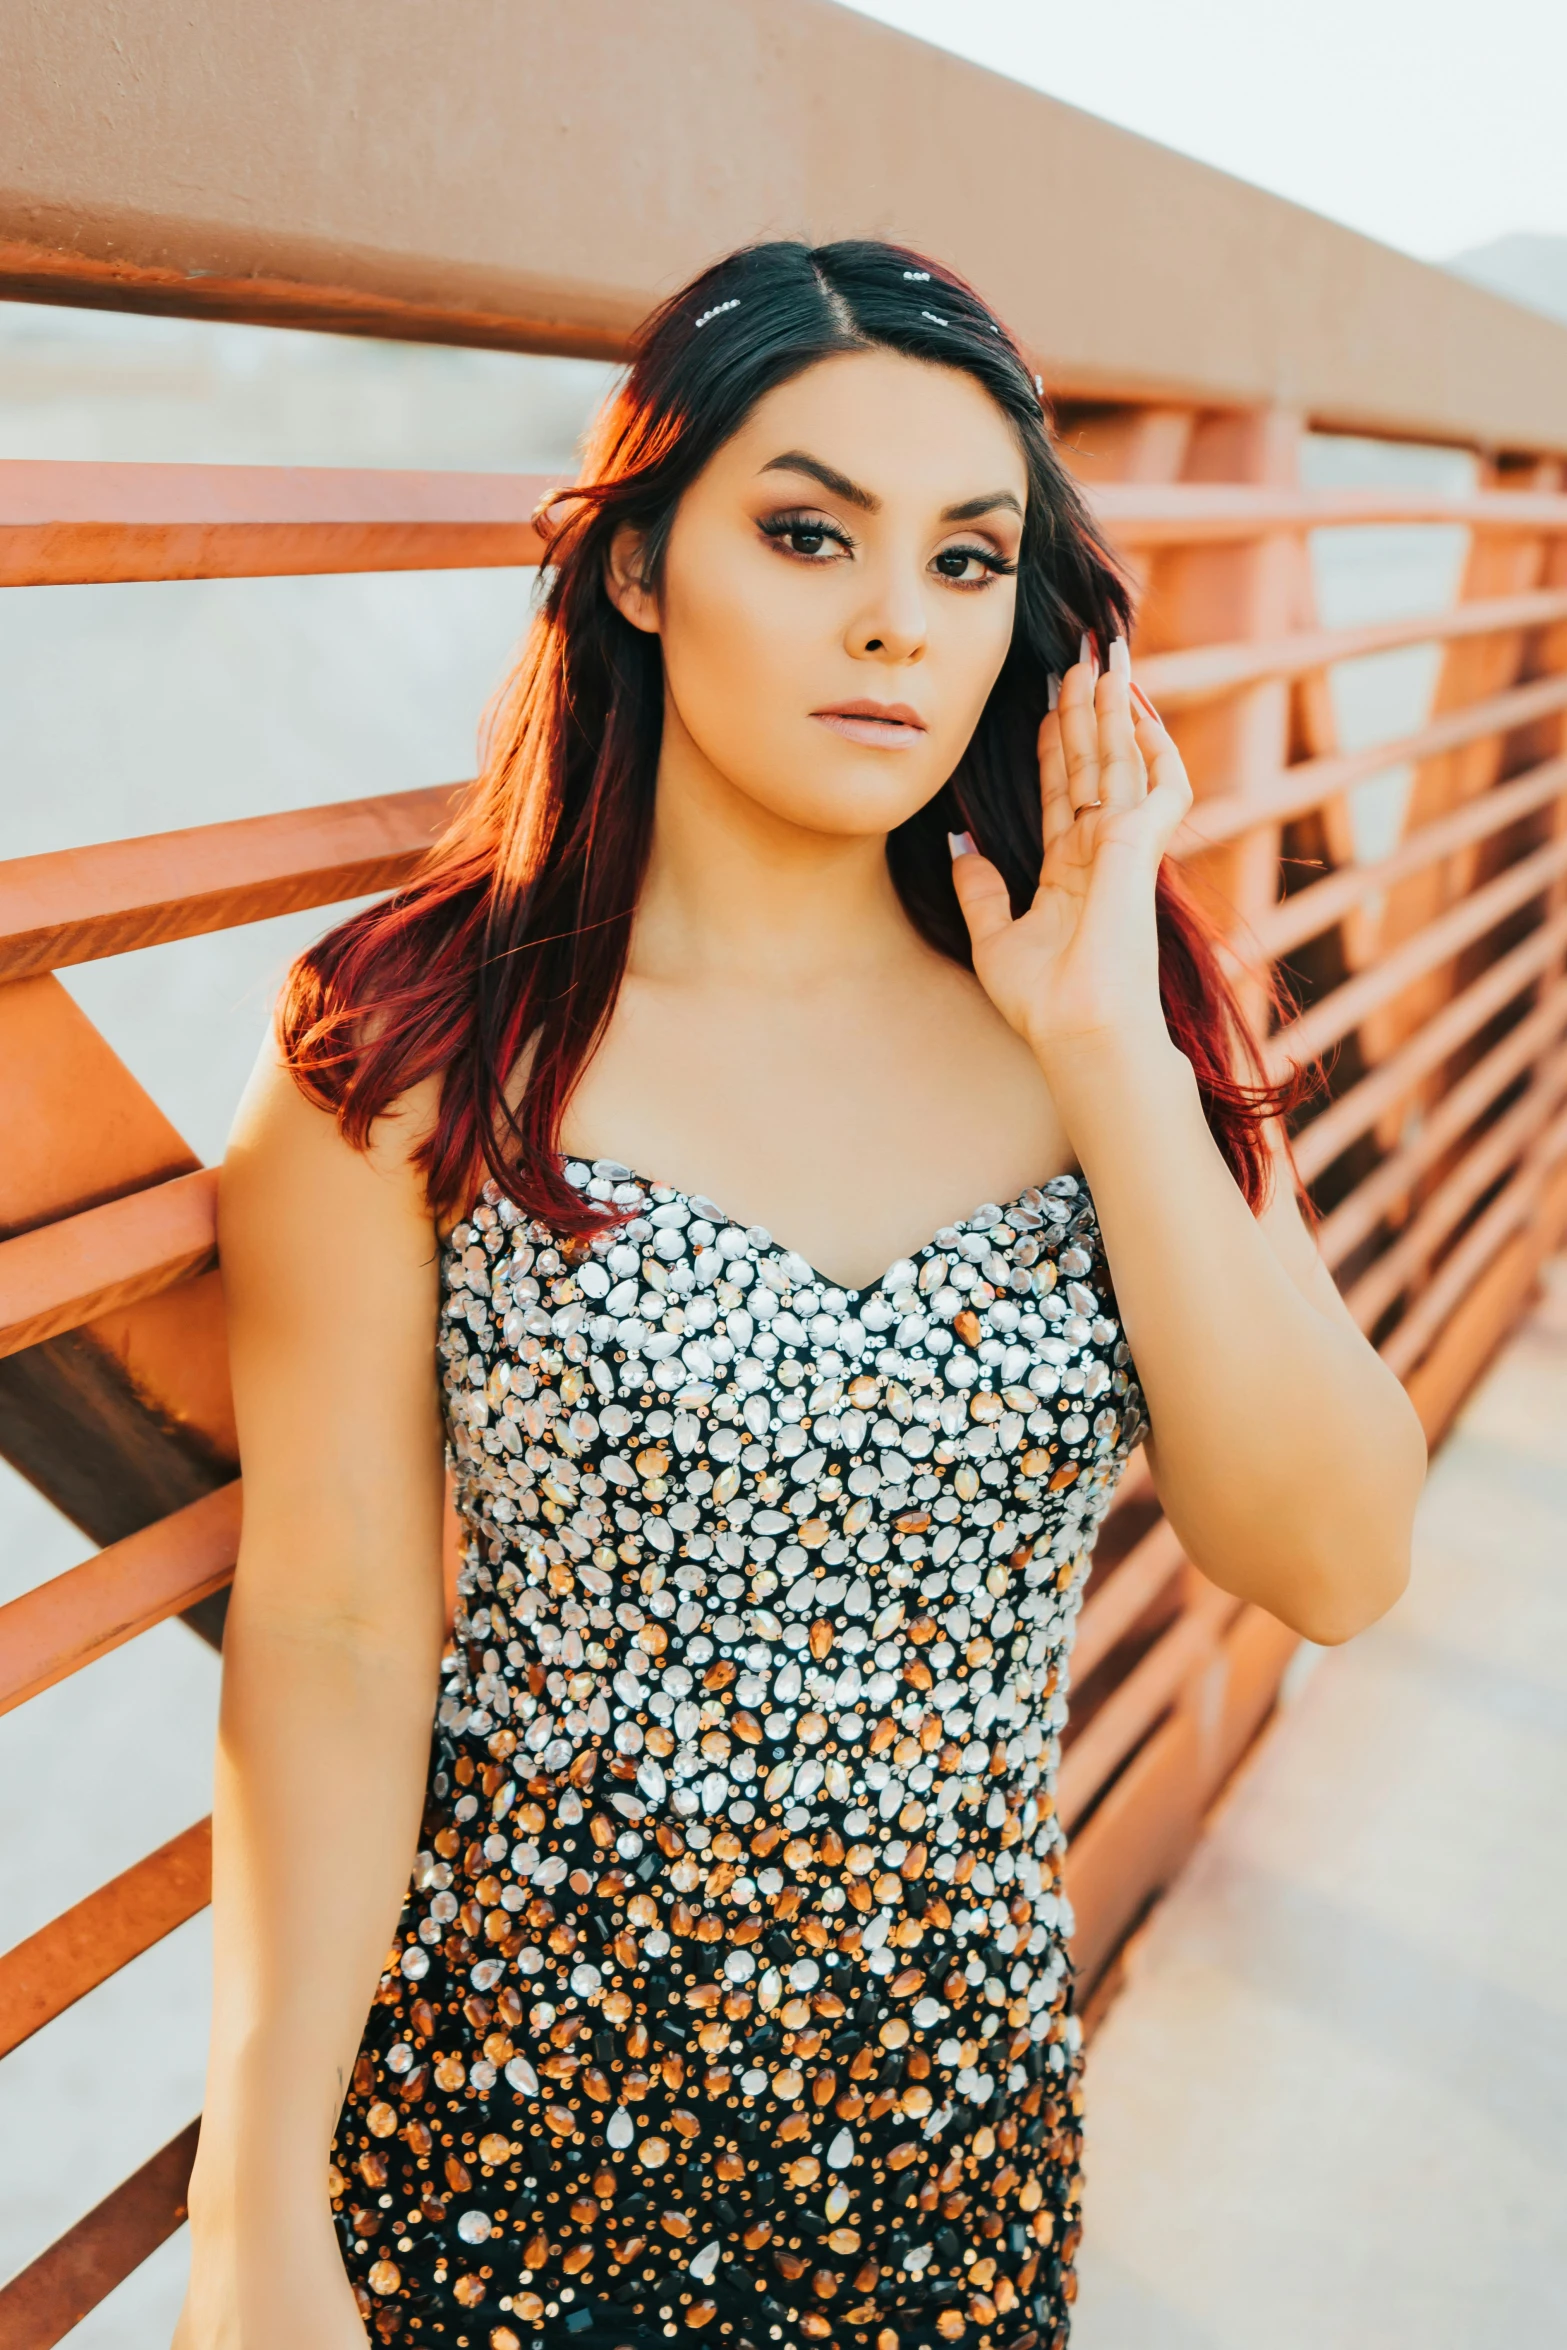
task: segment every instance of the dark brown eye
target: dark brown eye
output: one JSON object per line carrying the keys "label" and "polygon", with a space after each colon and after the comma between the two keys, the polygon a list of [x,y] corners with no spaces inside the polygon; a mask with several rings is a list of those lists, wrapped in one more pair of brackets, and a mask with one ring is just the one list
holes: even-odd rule
{"label": "dark brown eye", "polygon": [[[1016,565],[989,546],[973,545],[943,548],[934,559],[934,567],[941,576],[955,583],[970,586],[982,586],[990,577],[1010,575],[1015,572]],[[980,577],[974,577],[973,566],[978,566]]]}
{"label": "dark brown eye", "polygon": [[808,513],[794,512],[768,517],[760,526],[764,535],[778,544],[787,546],[789,552],[806,560],[820,559],[830,547],[848,551],[851,543],[843,531],[826,518]]}

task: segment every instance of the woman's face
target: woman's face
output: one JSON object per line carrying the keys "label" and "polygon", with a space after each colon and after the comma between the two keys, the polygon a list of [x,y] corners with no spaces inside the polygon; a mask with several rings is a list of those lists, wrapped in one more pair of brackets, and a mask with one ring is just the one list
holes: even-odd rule
{"label": "woman's face", "polygon": [[610,586],[624,616],[661,637],[666,680],[666,770],[694,758],[776,818],[835,836],[885,834],[931,798],[960,760],[1009,649],[1027,476],[1010,422],[968,374],[880,351],[834,356],[767,395],[684,495],[672,527],[657,598],[634,585],[635,541],[617,544]]}

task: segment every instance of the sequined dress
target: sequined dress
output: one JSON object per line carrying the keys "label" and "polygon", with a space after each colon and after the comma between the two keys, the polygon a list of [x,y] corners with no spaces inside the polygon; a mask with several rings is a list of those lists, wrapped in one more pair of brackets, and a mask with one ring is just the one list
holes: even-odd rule
{"label": "sequined dress", "polygon": [[1071,1641],[1091,1544],[1143,1417],[1088,1195],[1070,1175],[951,1226],[857,1294],[707,1202],[601,1162],[566,1172],[619,1220],[590,1242],[560,1239],[490,1188],[445,1245],[439,1351],[456,1495],[468,1538],[414,1876],[339,2123],[331,2180],[344,2258],[373,2338],[501,2350],[529,2342],[657,2350],[701,2332],[735,2350],[1059,2349],[1075,2284],[1080,2107],[1060,1829],[1051,1800]]}

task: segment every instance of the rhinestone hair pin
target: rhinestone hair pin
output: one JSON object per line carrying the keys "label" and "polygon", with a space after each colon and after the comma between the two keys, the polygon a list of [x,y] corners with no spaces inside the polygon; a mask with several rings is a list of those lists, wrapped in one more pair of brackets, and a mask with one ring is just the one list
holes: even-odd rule
{"label": "rhinestone hair pin", "polygon": [[712,320],[741,306],[740,298],[736,297],[725,300],[699,315],[694,322],[694,327],[699,330]]}

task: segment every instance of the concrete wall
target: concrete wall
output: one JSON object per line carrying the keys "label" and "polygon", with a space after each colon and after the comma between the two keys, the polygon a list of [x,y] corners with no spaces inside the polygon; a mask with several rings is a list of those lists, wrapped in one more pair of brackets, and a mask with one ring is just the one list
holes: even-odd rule
{"label": "concrete wall", "polygon": [[818,0],[445,0],[436,8],[411,0],[97,0],[7,0],[0,140],[0,291],[605,355],[653,298],[713,254],[756,235],[887,232],[932,249],[974,277],[1026,339],[1056,389],[1287,403],[1330,425],[1503,447],[1567,449],[1567,329],[1085,114]]}

